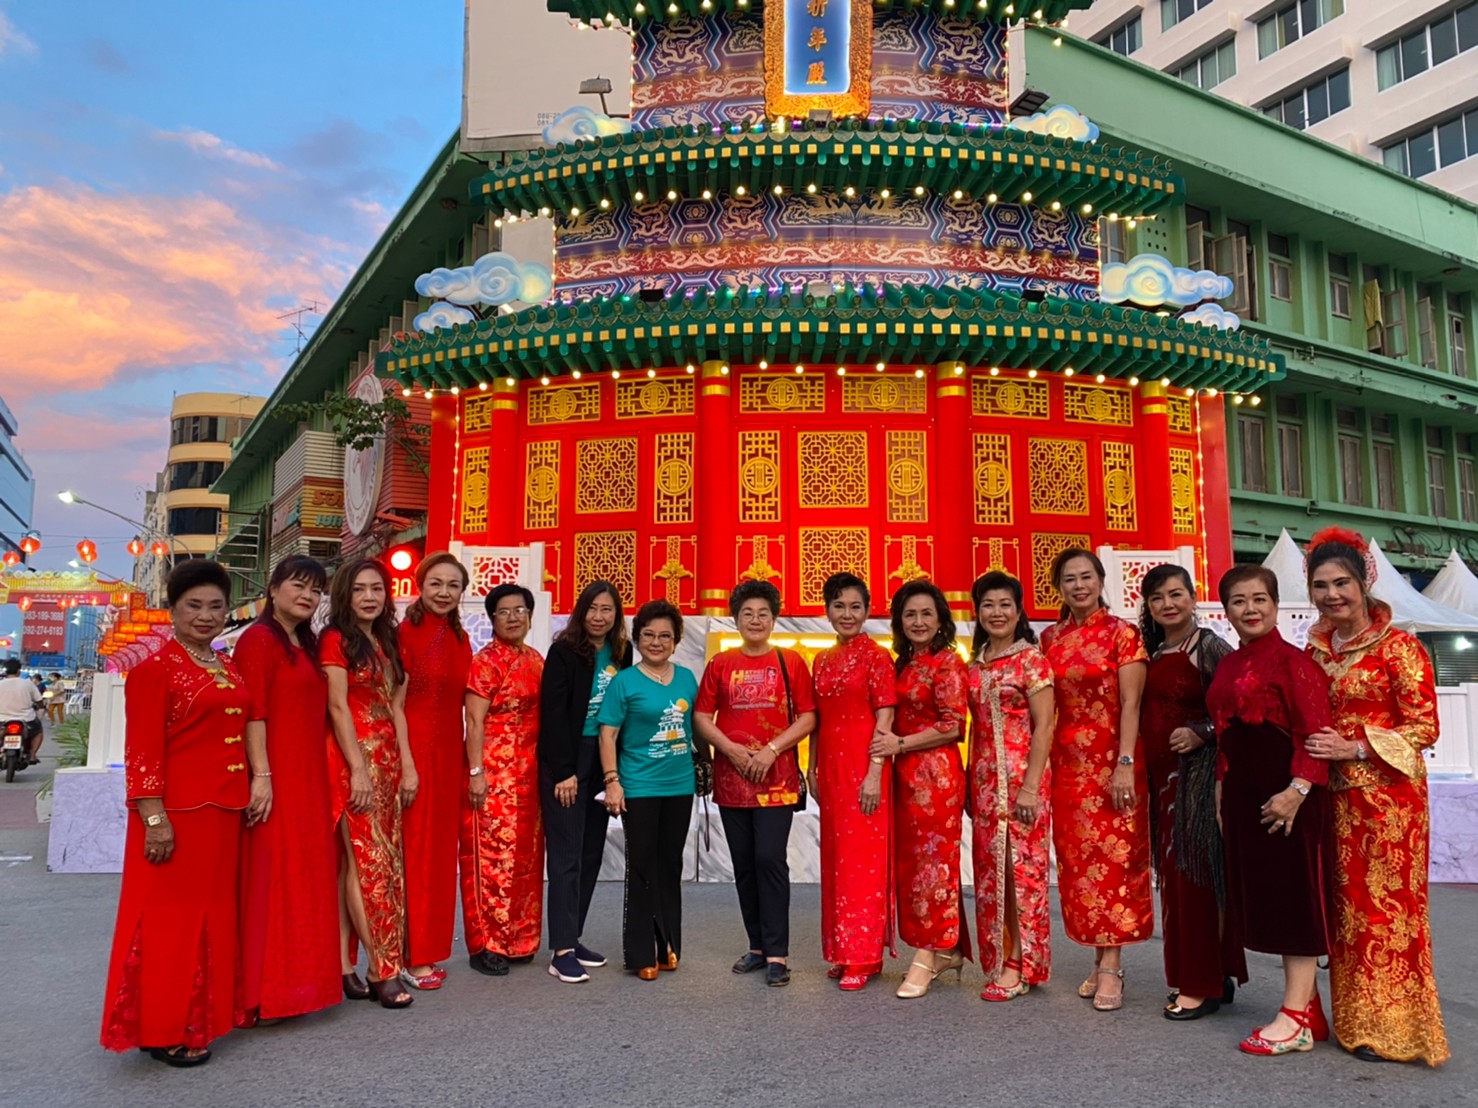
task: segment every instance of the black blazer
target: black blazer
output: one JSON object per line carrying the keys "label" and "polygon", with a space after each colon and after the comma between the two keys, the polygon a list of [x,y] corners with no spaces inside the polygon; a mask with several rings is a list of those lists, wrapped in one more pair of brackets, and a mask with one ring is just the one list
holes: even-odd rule
{"label": "black blazer", "polygon": [[[540,694],[540,728],[537,751],[541,768],[549,771],[556,782],[576,775],[577,758],[594,681],[594,658],[587,660],[565,643],[556,641],[551,647],[544,663]],[[632,644],[627,640],[623,657],[617,661],[618,670],[630,667],[633,661]]]}

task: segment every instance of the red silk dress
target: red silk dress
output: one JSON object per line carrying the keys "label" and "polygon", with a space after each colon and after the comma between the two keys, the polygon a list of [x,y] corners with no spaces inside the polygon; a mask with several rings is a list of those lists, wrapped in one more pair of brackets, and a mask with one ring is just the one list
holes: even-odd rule
{"label": "red silk dress", "polygon": [[875,712],[896,705],[894,666],[888,652],[863,633],[848,641],[820,652],[813,663],[813,686],[819,721],[814,741],[817,745],[817,798],[820,814],[822,953],[825,960],[836,965],[867,967],[880,964],[885,946],[894,949],[890,881],[892,792],[890,774],[882,773],[880,807],[870,816],[861,815],[858,800],[861,784],[871,766],[869,751],[876,725]]}
{"label": "red silk dress", "polygon": [[121,890],[101,1023],[101,1044],[119,1052],[142,1047],[203,1047],[232,1029],[237,947],[239,860],[243,810],[249,802],[249,777],[244,748],[244,726],[251,699],[236,667],[222,655],[219,668],[203,669],[174,641],[129,672],[126,684],[126,788],[130,809],[141,798],[161,798],[175,834],[175,849],[167,862],[152,865],[145,857],[145,826],[136,813],[129,813]]}
{"label": "red silk dress", "polygon": [[355,732],[372,784],[372,806],[367,812],[357,813],[349,810],[350,768],[331,731],[327,740],[334,788],[333,815],[335,826],[344,821],[353,855],[368,929],[367,968],[371,980],[388,981],[404,968],[405,897],[400,804],[401,760],[394,719],[391,663],[375,642],[373,663],[363,666],[351,666],[344,652],[342,636],[336,629],[325,631],[319,648],[323,666],[345,669],[348,677],[348,706],[353,717]]}
{"label": "red silk dress", "polygon": [[[1025,778],[1033,731],[1029,700],[1032,695],[1053,686],[1051,665],[1037,647],[1020,639],[994,660],[972,662],[967,675],[967,692],[972,718],[968,780],[974,816],[972,836],[977,934],[980,965],[988,980],[1000,976],[1008,948],[1005,937],[1007,866],[1011,865],[1021,940],[1022,981],[1040,985],[1050,979],[1049,839],[1051,826],[1050,806],[1044,803],[1034,824],[1028,829],[1015,820],[1010,807]],[[1038,790],[1044,800],[1051,795],[1050,770],[1045,770]]]}
{"label": "red silk dress", "polygon": [[251,719],[265,722],[268,763],[272,773],[273,805],[268,820],[248,828],[243,841],[240,980],[238,986],[238,1023],[249,1023],[253,1013],[267,1019],[286,1018],[339,1004],[341,993],[337,891],[337,842],[334,830],[328,756],[322,739],[328,699],[325,678],[302,649],[285,647],[268,626],[258,624],[246,629],[234,647],[233,658],[252,696]]}
{"label": "red silk dress", "polygon": [[435,964],[450,957],[455,926],[457,883],[457,858],[461,808],[467,792],[467,770],[464,734],[464,694],[472,658],[471,642],[454,634],[446,618],[425,611],[419,624],[403,621],[398,627],[399,651],[408,676],[404,708],[410,749],[420,782],[416,800],[402,815],[406,893],[407,964],[415,966]]}
{"label": "red silk dress", "polygon": [[544,859],[541,806],[538,787],[537,745],[543,657],[530,646],[514,646],[495,638],[473,656],[466,690],[489,701],[484,727],[483,767],[488,779],[488,794],[482,810],[473,810],[464,792],[459,856],[466,945],[470,954],[493,952],[513,959],[537,953],[541,938]]}
{"label": "red silk dress", "polygon": [[1113,809],[1108,787],[1119,757],[1120,698],[1119,668],[1148,661],[1139,632],[1133,625],[1100,608],[1079,625],[1069,615],[1042,635],[1042,647],[1054,672],[1057,717],[1052,754],[1052,832],[1058,867],[1059,893],[1066,933],[1073,942],[1098,948],[1145,942],[1153,933],[1147,782],[1140,750],[1135,750],[1135,807],[1122,814]]}
{"label": "red silk dress", "polygon": [[1332,649],[1330,624],[1322,620],[1311,630],[1309,653],[1332,679],[1331,698],[1335,726],[1348,741],[1365,740],[1372,757],[1331,764],[1330,782],[1334,829],[1334,896],[1330,964],[1334,1034],[1347,1051],[1366,1045],[1387,1059],[1440,1064],[1450,1056],[1434,978],[1428,904],[1429,812],[1423,751],[1439,737],[1433,664],[1415,636],[1391,626],[1390,609],[1380,601],[1371,601],[1372,626],[1338,653]]}
{"label": "red silk dress", "polygon": [[[960,751],[955,743],[894,756],[894,863],[899,933],[904,942],[919,949],[944,952],[958,948],[969,957],[970,939],[962,908],[960,861],[966,781]],[[965,664],[951,646],[929,654],[915,656],[896,677],[897,703],[893,733],[904,737],[931,728],[966,727],[967,715]]]}

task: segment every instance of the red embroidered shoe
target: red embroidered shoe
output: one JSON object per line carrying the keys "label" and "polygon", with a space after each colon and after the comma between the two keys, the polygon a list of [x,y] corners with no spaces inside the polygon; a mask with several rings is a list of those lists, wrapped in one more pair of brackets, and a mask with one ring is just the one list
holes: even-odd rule
{"label": "red embroidered shoe", "polygon": [[870,979],[880,975],[882,968],[881,963],[867,966],[843,966],[839,979],[839,988],[844,991],[858,991],[864,988]]}
{"label": "red embroidered shoe", "polygon": [[[1003,987],[997,982],[990,982],[980,994],[981,999],[990,1002],[1006,1002],[1025,995],[1029,992],[1031,986],[1019,977],[1017,985],[1010,987]],[[1003,965],[1003,972],[1007,970],[1016,970],[1019,976],[1023,967],[1019,959],[1007,959]]]}
{"label": "red embroidered shoe", "polygon": [[1310,1016],[1308,1010],[1295,1010],[1284,1006],[1279,1010],[1298,1025],[1298,1029],[1293,1035],[1281,1040],[1267,1038],[1264,1034],[1265,1028],[1257,1030],[1239,1043],[1239,1049],[1245,1053],[1261,1056],[1273,1056],[1296,1052],[1307,1052],[1313,1050],[1314,1036],[1310,1026]]}
{"label": "red embroidered shoe", "polygon": [[828,979],[838,980],[845,974],[847,967],[842,964],[836,964],[829,967],[827,974]]}
{"label": "red embroidered shoe", "polygon": [[1306,1011],[1310,1021],[1309,1025],[1314,1042],[1321,1042],[1328,1041],[1330,1037],[1330,1026],[1323,1010],[1319,995],[1316,992]]}

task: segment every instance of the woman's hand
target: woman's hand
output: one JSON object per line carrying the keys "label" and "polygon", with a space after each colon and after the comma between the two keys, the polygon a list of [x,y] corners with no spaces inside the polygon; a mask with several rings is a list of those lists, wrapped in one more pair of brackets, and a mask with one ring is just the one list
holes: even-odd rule
{"label": "woman's hand", "polygon": [[402,768],[399,792],[400,803],[402,808],[408,807],[415,801],[419,788],[419,775],[413,763],[405,763]]}
{"label": "woman's hand", "polygon": [[146,826],[145,835],[145,857],[151,864],[163,864],[169,861],[175,846],[175,832],[166,814],[164,821],[156,826],[150,827]]}
{"label": "woman's hand", "polygon": [[723,755],[729,760],[739,774],[746,780],[754,780],[751,765],[754,753],[739,744],[730,742],[722,750]]}
{"label": "woman's hand", "polygon": [[1171,750],[1178,754],[1184,754],[1192,752],[1205,745],[1205,740],[1198,733],[1187,727],[1178,727],[1170,734],[1168,744]]}
{"label": "woman's hand", "polygon": [[348,804],[349,809],[357,814],[362,814],[370,811],[373,805],[373,785],[366,766],[360,764],[350,770],[350,794]]}
{"label": "woman's hand", "polygon": [[247,827],[266,822],[271,810],[273,801],[272,783],[269,775],[252,776],[250,788],[250,799],[247,809]]}
{"label": "woman's hand", "polygon": [[778,756],[772,747],[766,745],[757,750],[751,751],[748,774],[748,780],[753,783],[758,784],[762,782],[778,760]]}
{"label": "woman's hand", "polygon": [[484,808],[488,793],[488,782],[486,772],[469,777],[468,792],[469,803],[475,811]]}
{"label": "woman's hand", "polygon": [[1343,761],[1357,758],[1361,744],[1347,741],[1333,728],[1326,727],[1309,735],[1305,742],[1306,752],[1315,759],[1326,761]]}
{"label": "woman's hand", "polygon": [[815,768],[811,766],[806,773],[806,782],[808,791],[812,797],[818,796],[817,773]]}
{"label": "woman's hand", "polygon": [[1037,790],[1028,788],[1024,785],[1017,791],[1013,806],[1017,820],[1027,826],[1034,825],[1039,815],[1041,802]]}
{"label": "woman's hand", "polygon": [[561,806],[568,808],[574,805],[578,792],[578,775],[572,775],[566,779],[556,782],[554,786],[554,794],[556,799]]}
{"label": "woman's hand", "polygon": [[879,729],[875,731],[868,752],[870,757],[891,757],[903,752],[904,739],[890,729],[886,730]]}
{"label": "woman's hand", "polygon": [[1289,787],[1273,795],[1262,807],[1261,823],[1268,827],[1268,834],[1274,834],[1280,831],[1286,836],[1291,835],[1295,818],[1305,797],[1294,788]]}
{"label": "woman's hand", "polygon": [[877,765],[871,765],[862,782],[859,791],[859,811],[865,816],[870,816],[878,810],[881,802],[882,767]]}
{"label": "woman's hand", "polygon": [[1133,766],[1117,765],[1112,774],[1109,787],[1110,798],[1115,811],[1122,813],[1130,811],[1135,807],[1135,779]]}
{"label": "woman's hand", "polygon": [[613,779],[605,784],[605,807],[610,815],[619,816],[625,813],[624,790],[618,779]]}

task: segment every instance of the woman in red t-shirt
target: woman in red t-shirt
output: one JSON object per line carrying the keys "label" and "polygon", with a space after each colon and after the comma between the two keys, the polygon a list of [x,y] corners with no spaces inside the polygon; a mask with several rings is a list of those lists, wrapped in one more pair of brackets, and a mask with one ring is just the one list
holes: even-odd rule
{"label": "woman in red t-shirt", "polygon": [[772,647],[769,641],[780,606],[779,590],[766,581],[747,581],[733,589],[729,606],[743,641],[742,647],[722,652],[709,661],[700,685],[693,719],[699,738],[721,757],[714,757],[714,792],[728,842],[749,949],[731,968],[739,975],[765,968],[767,985],[777,987],[789,984],[788,957],[790,889],[787,849],[793,814],[801,799],[801,777],[795,748],[815,728],[816,714],[810,673],[800,655]]}

